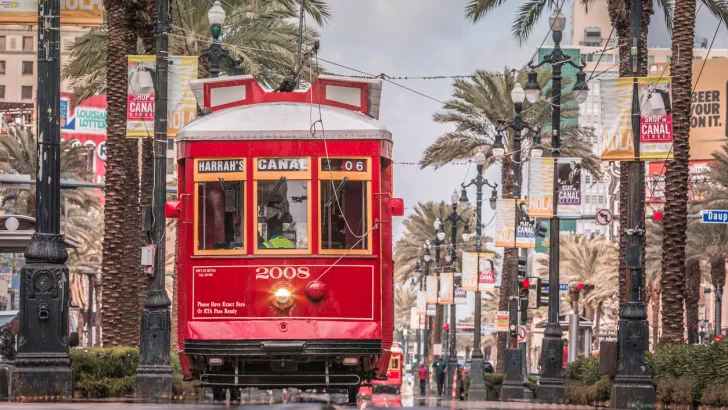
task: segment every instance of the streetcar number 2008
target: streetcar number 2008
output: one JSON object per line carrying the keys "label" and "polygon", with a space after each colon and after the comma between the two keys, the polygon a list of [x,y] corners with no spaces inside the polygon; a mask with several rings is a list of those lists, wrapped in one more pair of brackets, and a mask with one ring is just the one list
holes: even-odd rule
{"label": "streetcar number 2008", "polygon": [[256,267],[256,279],[278,279],[282,278],[291,279],[296,278],[305,279],[310,277],[310,272],[308,267],[276,267]]}

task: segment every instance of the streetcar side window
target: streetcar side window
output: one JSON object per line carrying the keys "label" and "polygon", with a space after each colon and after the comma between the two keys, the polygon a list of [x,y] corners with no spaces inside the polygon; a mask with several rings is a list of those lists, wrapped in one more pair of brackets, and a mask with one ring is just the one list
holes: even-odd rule
{"label": "streetcar side window", "polygon": [[363,157],[328,157],[319,159],[319,190],[320,194],[318,207],[320,232],[319,237],[320,254],[370,254],[372,245],[371,231],[372,227],[371,190],[372,177],[371,158]]}
{"label": "streetcar side window", "polygon": [[293,157],[279,158],[257,158],[254,172],[255,184],[254,204],[256,204],[257,230],[256,253],[303,254],[310,252],[310,183],[311,175],[308,157]]}
{"label": "streetcar side window", "polygon": [[194,197],[194,254],[199,255],[239,255],[245,253],[245,182],[245,158],[199,158],[194,160],[194,180],[195,184]]}
{"label": "streetcar side window", "polygon": [[368,246],[366,235],[368,223],[367,216],[367,200],[368,196],[367,181],[352,181],[344,179],[342,180],[333,180],[321,181],[321,199],[320,203],[321,227],[321,248],[327,250],[346,250],[353,249],[366,250]]}
{"label": "streetcar side window", "polygon": [[399,370],[399,359],[398,357],[394,357],[391,359],[390,370]]}
{"label": "streetcar side window", "polygon": [[198,182],[197,190],[197,222],[198,226],[197,245],[197,250],[203,251],[216,250],[243,250],[244,241],[244,190],[243,181]]}

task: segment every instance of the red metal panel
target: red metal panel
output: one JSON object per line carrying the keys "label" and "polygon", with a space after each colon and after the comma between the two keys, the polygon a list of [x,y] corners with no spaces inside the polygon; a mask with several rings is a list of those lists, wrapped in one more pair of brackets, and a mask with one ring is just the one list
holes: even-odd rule
{"label": "red metal panel", "polygon": [[285,331],[281,331],[280,321],[264,321],[254,320],[250,321],[191,321],[186,324],[186,332],[189,339],[198,340],[312,340],[317,339],[340,340],[358,340],[381,339],[381,330],[378,323],[370,322],[355,322],[324,320],[285,320]]}
{"label": "red metal panel", "polygon": [[[260,318],[283,319],[322,318],[348,320],[373,320],[375,296],[374,287],[376,282],[374,266],[370,263],[358,265],[346,263],[335,265],[327,261],[321,261],[317,264],[309,264],[292,261],[267,262],[248,265],[224,265],[212,266],[208,264],[192,267],[192,296],[190,318],[194,320],[239,320]],[[292,288],[293,306],[284,311],[275,308],[270,299],[275,291],[284,283]],[[320,277],[319,282],[325,285],[325,295],[320,301],[312,302],[305,294],[305,286]]]}

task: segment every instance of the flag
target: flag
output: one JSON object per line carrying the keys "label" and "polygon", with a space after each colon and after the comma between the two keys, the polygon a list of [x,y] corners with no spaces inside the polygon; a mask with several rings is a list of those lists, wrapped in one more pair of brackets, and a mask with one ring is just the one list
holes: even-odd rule
{"label": "flag", "polygon": [[632,108],[633,78],[621,77],[623,78],[600,80],[600,97],[601,107],[602,141],[601,160],[606,161],[630,161],[634,159],[634,146],[631,114]]}

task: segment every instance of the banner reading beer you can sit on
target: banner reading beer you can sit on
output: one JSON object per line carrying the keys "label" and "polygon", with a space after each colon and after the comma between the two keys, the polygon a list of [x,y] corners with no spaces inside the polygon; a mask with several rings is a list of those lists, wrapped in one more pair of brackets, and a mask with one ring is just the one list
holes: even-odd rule
{"label": "banner reading beer you can sit on", "polygon": [[553,196],[554,192],[553,188],[554,162],[554,157],[532,157],[529,162],[529,191],[529,215],[533,218],[539,217],[544,218],[549,218],[553,216]]}
{"label": "banner reading beer you can sit on", "polygon": [[[104,22],[103,19],[103,0],[60,0],[60,24],[63,26],[102,26]],[[38,25],[38,0],[0,0],[0,25]]]}
{"label": "banner reading beer you can sit on", "polygon": [[[156,56],[128,56],[128,92],[127,115],[127,137],[153,137],[154,133],[156,64]],[[169,61],[168,91],[167,134],[171,137],[175,137],[178,131],[194,119],[197,114],[196,100],[189,85],[189,80],[196,78],[198,69],[198,57],[194,56],[190,57],[170,56]]]}
{"label": "banner reading beer you can sit on", "polygon": [[581,158],[558,158],[557,163],[558,193],[558,216],[562,217],[577,217],[581,216],[582,210],[582,203],[581,198],[582,194],[581,179]]}
{"label": "banner reading beer you can sit on", "polygon": [[495,246],[503,248],[513,248],[516,246],[515,233],[515,199],[498,199],[496,205],[496,241]]}
{"label": "banner reading beer you can sit on", "polygon": [[[671,84],[671,77],[639,77],[637,81],[640,112],[640,160],[669,160],[673,159],[671,148],[673,140],[672,119]],[[601,157],[603,161],[632,161],[635,155],[634,138],[632,123],[632,105],[634,89],[634,78],[623,77],[615,79],[605,79],[600,81],[600,88],[602,135],[602,153]]]}

